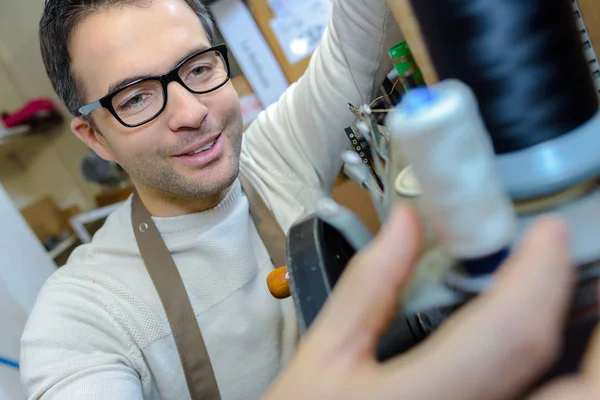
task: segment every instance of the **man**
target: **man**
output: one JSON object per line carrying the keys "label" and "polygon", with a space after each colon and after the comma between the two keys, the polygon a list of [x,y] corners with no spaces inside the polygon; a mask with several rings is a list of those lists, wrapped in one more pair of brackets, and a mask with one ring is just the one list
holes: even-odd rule
{"label": "man", "polygon": [[[261,115],[242,136],[239,98],[227,78],[227,52],[223,46],[215,47],[212,23],[199,0],[47,0],[40,27],[43,60],[54,88],[73,115],[72,131],[102,158],[118,162],[132,178],[140,198],[152,216],[179,270],[208,350],[223,399],[256,399],[262,395],[296,346],[298,332],[291,302],[272,299],[264,282],[273,265],[249,215],[248,201],[237,178],[240,169],[271,209],[284,232],[296,220],[311,212],[317,200],[331,191],[347,141],[342,130],[353,121],[345,105],[367,103],[392,67],[386,50],[403,39],[384,1],[334,0],[332,19],[304,77]],[[159,298],[140,255],[131,221],[131,200],[111,216],[89,245],[81,246],[43,288],[22,337],[22,380],[31,399],[145,398],[183,399],[190,398],[173,337]]]}

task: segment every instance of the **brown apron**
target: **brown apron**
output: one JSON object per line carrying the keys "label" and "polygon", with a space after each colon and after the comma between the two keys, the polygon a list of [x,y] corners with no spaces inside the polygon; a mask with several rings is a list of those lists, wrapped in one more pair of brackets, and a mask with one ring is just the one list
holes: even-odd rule
{"label": "brown apron", "polygon": [[[220,400],[220,393],[204,341],[190,301],[179,273],[168,249],[150,215],[140,199],[138,193],[134,193],[132,200],[132,220],[135,237],[143,260],[163,305],[178,351],[190,395],[193,400]],[[241,173],[239,177],[250,206],[250,212],[257,230],[267,249],[276,268],[285,265],[285,234],[258,193]]]}

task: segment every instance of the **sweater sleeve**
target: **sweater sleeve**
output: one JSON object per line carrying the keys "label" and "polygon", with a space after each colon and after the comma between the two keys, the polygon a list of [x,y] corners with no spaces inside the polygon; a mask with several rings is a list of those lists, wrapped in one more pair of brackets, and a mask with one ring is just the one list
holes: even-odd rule
{"label": "sweater sleeve", "polygon": [[[350,144],[343,130],[352,124],[354,118],[347,107],[348,102],[357,105],[371,102],[376,91],[393,66],[386,50],[403,40],[396,22],[385,0],[333,0],[331,19],[304,75],[283,94],[278,102],[267,108],[248,128],[245,134],[242,155],[242,165],[261,192],[265,193],[280,185],[281,181],[292,180],[308,189],[329,194],[342,164],[341,155]],[[260,185],[266,185],[262,191]]]}
{"label": "sweater sleeve", "polygon": [[57,400],[67,399],[71,400],[129,399],[143,399],[142,387],[139,375],[132,364],[129,341],[120,332],[111,316],[97,299],[97,292],[90,288],[75,284],[53,284],[45,287],[40,294],[37,304],[29,318],[21,342],[21,380],[29,399]]}

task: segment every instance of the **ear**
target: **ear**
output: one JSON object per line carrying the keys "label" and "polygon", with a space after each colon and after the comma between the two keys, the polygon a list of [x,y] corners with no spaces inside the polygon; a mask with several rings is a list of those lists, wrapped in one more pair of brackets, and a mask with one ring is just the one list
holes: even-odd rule
{"label": "ear", "polygon": [[71,130],[75,135],[101,158],[107,161],[116,161],[115,157],[102,135],[98,132],[87,122],[80,117],[76,117],[71,122]]}

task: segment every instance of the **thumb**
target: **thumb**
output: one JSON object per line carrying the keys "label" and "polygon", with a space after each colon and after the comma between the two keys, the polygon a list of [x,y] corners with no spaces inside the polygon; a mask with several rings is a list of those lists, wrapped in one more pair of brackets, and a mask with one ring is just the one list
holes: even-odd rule
{"label": "thumb", "polygon": [[306,341],[312,341],[322,352],[326,359],[353,359],[365,357],[373,357],[377,343],[395,313],[398,303],[400,290],[407,281],[418,257],[421,241],[421,230],[418,218],[413,209],[408,206],[400,206],[392,213],[390,218],[377,237],[362,251],[353,258],[347,267],[308,335]]}

